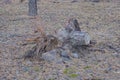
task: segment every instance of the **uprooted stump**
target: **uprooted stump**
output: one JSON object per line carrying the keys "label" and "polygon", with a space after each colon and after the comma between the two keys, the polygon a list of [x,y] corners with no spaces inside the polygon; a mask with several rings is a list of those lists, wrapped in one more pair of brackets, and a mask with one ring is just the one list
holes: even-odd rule
{"label": "uprooted stump", "polygon": [[[77,20],[73,18],[68,21],[68,25],[66,27],[59,29],[56,35],[43,35],[45,36],[41,38],[31,50],[27,51],[24,57],[26,58],[24,59],[28,58],[43,59],[47,61],[52,61],[59,62],[69,60],[70,60],[72,56],[74,58],[78,58],[80,57],[80,53],[83,53],[84,54],[86,50],[85,46],[90,44],[90,37],[88,33],[86,32],[82,32],[79,26],[79,24]],[[61,43],[61,46],[60,44],[57,43]],[[59,45],[59,48],[58,46]]]}

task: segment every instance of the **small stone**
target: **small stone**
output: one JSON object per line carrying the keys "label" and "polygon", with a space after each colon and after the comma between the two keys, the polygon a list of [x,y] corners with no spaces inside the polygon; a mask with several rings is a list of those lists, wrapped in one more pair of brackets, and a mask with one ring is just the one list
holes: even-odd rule
{"label": "small stone", "polygon": [[31,61],[27,60],[29,61],[26,61],[26,64],[29,65],[33,65]]}
{"label": "small stone", "polygon": [[23,71],[25,72],[29,71],[29,68],[27,67],[23,67]]}
{"label": "small stone", "polygon": [[69,53],[68,55],[67,51],[62,51],[60,55],[60,56],[68,58],[69,56],[68,57]]}
{"label": "small stone", "polygon": [[62,60],[63,62],[71,60],[70,57],[66,58],[67,57],[62,57]]}
{"label": "small stone", "polygon": [[72,1],[71,2],[71,3],[78,2],[78,0],[74,0]]}
{"label": "small stone", "polygon": [[92,2],[100,2],[100,0],[89,0]]}
{"label": "small stone", "polygon": [[109,67],[103,72],[107,73],[111,71],[113,70],[111,69],[113,68]]}
{"label": "small stone", "polygon": [[42,54],[42,59],[43,59],[49,62],[61,63],[62,62],[62,58],[60,57],[60,53],[58,49],[54,49],[52,50]]}
{"label": "small stone", "polygon": [[42,59],[43,59],[50,62],[56,60],[57,56],[57,54],[56,50],[52,50],[48,52],[42,54]]}
{"label": "small stone", "polygon": [[74,58],[79,58],[79,57],[78,53],[73,53],[70,55]]}

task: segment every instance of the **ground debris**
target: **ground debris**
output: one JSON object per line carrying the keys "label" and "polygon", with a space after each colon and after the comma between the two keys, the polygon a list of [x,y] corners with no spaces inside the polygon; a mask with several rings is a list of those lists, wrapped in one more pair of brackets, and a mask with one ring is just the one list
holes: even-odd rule
{"label": "ground debris", "polygon": [[47,35],[47,36],[40,38],[39,41],[37,41],[35,46],[30,50],[27,51],[24,56],[25,60],[27,58],[33,58],[40,59],[41,58],[43,53],[47,52],[53,49],[58,45],[58,41],[57,40],[54,36],[50,35]]}
{"label": "ground debris", "polygon": [[[57,35],[53,36],[55,35],[48,35],[44,34],[43,37],[39,38],[33,41],[37,42],[36,43],[36,44],[32,49],[27,51],[24,57],[26,58],[24,59],[28,58],[43,59],[47,61],[54,61],[58,62],[63,61],[70,60],[70,57],[79,58],[82,53],[83,55],[84,53],[86,48],[85,45],[89,45],[90,43],[90,38],[89,34],[85,32],[81,32],[81,29],[80,29],[78,21],[74,18],[72,18],[68,21],[68,25],[64,28],[60,29],[57,34]],[[58,46],[58,45],[61,47],[60,49]],[[79,54],[80,52],[81,54]],[[61,59],[58,59],[59,58]]]}

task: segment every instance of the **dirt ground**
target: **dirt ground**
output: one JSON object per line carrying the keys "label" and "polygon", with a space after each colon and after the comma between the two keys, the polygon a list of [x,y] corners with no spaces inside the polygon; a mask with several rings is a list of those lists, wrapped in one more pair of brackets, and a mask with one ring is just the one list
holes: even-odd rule
{"label": "dirt ground", "polygon": [[[82,0],[78,0],[77,2],[70,2],[73,0],[39,0],[38,3],[38,14],[37,19],[33,19],[28,16],[27,17],[28,6],[28,2],[27,0],[20,4],[18,0],[14,0],[12,3],[6,4],[5,5],[4,0],[0,0],[0,80],[120,80],[120,2],[119,0],[115,0],[110,2],[102,2],[96,3],[90,2],[86,2]],[[55,34],[56,31],[60,28],[65,26],[69,18],[71,18],[72,17],[76,17],[79,21],[81,30],[84,31],[88,32],[90,34],[91,38],[97,42],[92,48],[96,49],[97,50],[92,50],[85,54],[82,58],[78,59],[74,59],[70,61],[63,63],[58,64],[54,63],[50,63],[45,61],[37,62],[39,61],[34,61],[19,59],[17,58],[22,55],[29,49],[32,44],[26,45],[20,45],[25,41],[30,38],[34,38],[41,35],[40,34],[39,32],[36,33],[37,28],[43,28],[47,34]]]}

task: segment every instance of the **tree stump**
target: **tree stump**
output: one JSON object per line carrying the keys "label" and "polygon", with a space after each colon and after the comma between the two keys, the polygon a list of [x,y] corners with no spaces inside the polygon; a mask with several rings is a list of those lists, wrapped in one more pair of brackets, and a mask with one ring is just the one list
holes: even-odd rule
{"label": "tree stump", "polygon": [[75,19],[73,18],[68,21],[68,25],[64,28],[62,28],[59,30],[58,31],[57,36],[56,36],[63,44],[67,44],[67,43],[71,45],[75,45],[73,46],[77,45],[75,46],[80,45],[78,46],[83,45],[88,45],[90,42],[90,37],[88,33],[86,32],[81,32],[81,29],[80,29],[78,21]]}
{"label": "tree stump", "polygon": [[85,32],[75,31],[71,33],[70,32],[69,40],[69,44],[71,44],[73,46],[78,46],[85,45],[89,45],[90,43],[90,38],[89,34]]}

